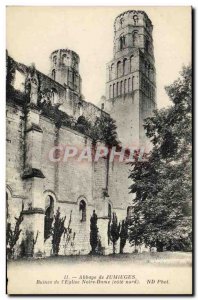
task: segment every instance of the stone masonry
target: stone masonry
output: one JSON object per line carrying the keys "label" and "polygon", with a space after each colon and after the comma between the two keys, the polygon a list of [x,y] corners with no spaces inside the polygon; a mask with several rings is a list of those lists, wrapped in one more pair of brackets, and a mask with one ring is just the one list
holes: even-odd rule
{"label": "stone masonry", "polygon": [[[130,181],[128,177],[130,165],[113,161],[108,164],[106,159],[102,157],[98,162],[88,161],[79,162],[74,158],[67,161],[50,161],[49,152],[54,146],[63,145],[77,146],[78,150],[88,146],[92,147],[92,139],[86,134],[76,129],[75,125],[82,116],[92,124],[102,116],[110,116],[116,121],[118,137],[122,145],[139,147],[146,144],[146,140],[143,128],[143,119],[150,115],[155,107],[155,73],[152,33],[153,26],[147,15],[142,11],[127,11],[117,17],[114,24],[114,57],[107,65],[106,96],[103,100],[101,109],[95,105],[84,100],[81,89],[81,77],[79,73],[79,65],[80,59],[77,53],[69,49],[59,49],[50,54],[50,72],[47,76],[36,70],[34,65],[29,67],[16,61],[7,54],[7,103],[6,107],[7,131],[6,139],[7,145],[7,170],[6,195],[8,220],[14,228],[15,220],[19,215],[24,203],[22,231],[16,246],[15,256],[21,256],[22,250],[22,244],[26,243],[25,256],[47,256],[52,255],[51,238],[45,240],[46,218],[53,217],[59,207],[62,217],[66,216],[65,226],[67,227],[71,216],[72,235],[69,243],[66,236],[62,237],[59,255],[77,255],[88,254],[91,250],[89,241],[90,233],[90,218],[94,209],[98,216],[98,225],[103,254],[108,254],[112,252],[112,245],[108,243],[107,230],[110,217],[113,212],[117,214],[119,221],[125,219],[132,204],[132,197],[129,192]],[[66,121],[58,126],[53,114],[43,113],[40,105],[44,102],[48,103],[53,111],[57,111],[64,116]],[[30,235],[36,242],[33,249],[28,243],[27,239]],[[126,246],[124,251],[133,251],[130,247]]]}

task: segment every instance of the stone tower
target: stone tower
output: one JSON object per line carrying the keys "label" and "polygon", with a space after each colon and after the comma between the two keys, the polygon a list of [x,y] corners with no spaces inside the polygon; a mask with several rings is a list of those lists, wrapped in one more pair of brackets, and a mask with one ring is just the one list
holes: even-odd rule
{"label": "stone tower", "polygon": [[67,49],[60,49],[53,51],[50,56],[51,65],[50,72],[50,77],[54,80],[58,82],[62,85],[69,88],[71,90],[78,96],[80,96],[81,92],[81,78],[79,74],[79,63],[80,59],[78,55],[78,54],[71,50]]}
{"label": "stone tower", "polygon": [[143,126],[143,120],[152,114],[152,112],[156,105],[155,101],[156,87],[155,81],[156,81],[155,63],[153,47],[153,41],[152,34],[153,26],[150,20],[144,11],[140,11],[130,10],[118,15],[114,23],[114,57],[107,65],[106,99],[105,104],[105,110],[110,113],[112,117],[116,120],[119,140],[126,146],[133,146],[138,147],[144,145],[145,147],[146,139]]}

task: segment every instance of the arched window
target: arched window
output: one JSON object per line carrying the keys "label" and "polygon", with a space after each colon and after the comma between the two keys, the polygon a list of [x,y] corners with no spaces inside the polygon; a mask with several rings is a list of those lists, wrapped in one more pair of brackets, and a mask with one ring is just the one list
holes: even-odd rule
{"label": "arched window", "polygon": [[114,63],[113,63],[110,68],[110,80],[115,78],[115,68]]}
{"label": "arched window", "polygon": [[113,87],[113,99],[116,95],[116,87],[114,82]]}
{"label": "arched window", "polygon": [[119,39],[119,50],[123,50],[126,45],[126,40],[125,36],[121,36]]}
{"label": "arched window", "polygon": [[138,23],[138,19],[139,20],[137,15],[134,15],[133,18],[135,27]]}
{"label": "arched window", "polygon": [[123,63],[123,71],[124,75],[128,73],[127,62],[127,58],[124,58]]}
{"label": "arched window", "polygon": [[52,73],[52,79],[55,80],[56,80],[56,72],[53,68]]}
{"label": "arched window", "polygon": [[121,61],[118,61],[117,66],[117,77],[121,77],[119,76],[123,75],[122,65]]}
{"label": "arched window", "polygon": [[110,85],[109,88],[109,98],[112,98],[112,85]]}
{"label": "arched window", "polygon": [[136,47],[138,46],[139,36],[138,37],[138,33],[136,30],[133,34],[133,46]]}
{"label": "arched window", "polygon": [[54,55],[53,60],[54,65],[56,65],[57,61],[57,56],[55,56]]}
{"label": "arched window", "polygon": [[128,91],[130,92],[132,90],[131,85],[131,78],[129,76],[128,81]]}
{"label": "arched window", "polygon": [[67,65],[67,62],[68,58],[66,54],[63,54],[62,57],[62,63],[66,65]]}
{"label": "arched window", "polygon": [[85,222],[86,220],[86,202],[83,200],[81,200],[79,204],[79,211],[81,215],[81,222]]}
{"label": "arched window", "polygon": [[45,200],[45,212],[44,229],[44,240],[46,241],[50,236],[53,221],[54,213],[54,200],[52,196],[48,195]]}
{"label": "arched window", "polygon": [[135,79],[133,75],[132,80],[132,92],[134,89],[134,85]]}
{"label": "arched window", "polygon": [[122,95],[123,91],[123,81],[121,81],[120,84],[120,95]]}
{"label": "arched window", "polygon": [[117,86],[116,93],[118,97],[119,94],[119,82],[117,82]]}
{"label": "arched window", "polygon": [[134,58],[133,54],[130,58],[130,72],[133,72],[134,68]]}
{"label": "arched window", "polygon": [[125,79],[124,82],[124,94],[128,93],[127,92],[127,79]]}
{"label": "arched window", "polygon": [[112,211],[111,206],[110,202],[109,204],[108,202],[108,217],[111,218]]}
{"label": "arched window", "polygon": [[53,104],[57,104],[59,101],[58,97],[58,93],[56,89],[54,88],[52,88],[51,91],[51,103]]}

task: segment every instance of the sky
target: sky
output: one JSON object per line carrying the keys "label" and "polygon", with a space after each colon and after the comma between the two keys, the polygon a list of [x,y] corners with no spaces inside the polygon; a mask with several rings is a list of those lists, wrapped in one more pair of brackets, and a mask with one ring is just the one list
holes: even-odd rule
{"label": "sky", "polygon": [[154,27],[153,32],[155,63],[157,75],[157,108],[167,107],[171,103],[163,87],[169,85],[179,76],[182,66],[191,63],[191,10],[190,6],[182,7],[139,7],[135,6],[103,7],[42,7],[12,6],[7,8],[7,15],[6,26],[7,32],[6,45],[9,55],[19,62],[29,65],[34,62],[37,69],[48,75],[50,64],[49,57],[51,52],[56,49],[63,48],[69,48],[77,52],[80,57],[80,72],[82,79],[82,92],[86,100],[95,104],[98,103],[102,95],[105,95],[106,69],[106,63],[113,58],[113,24],[117,15],[127,10],[131,9],[144,10],[152,22]]}

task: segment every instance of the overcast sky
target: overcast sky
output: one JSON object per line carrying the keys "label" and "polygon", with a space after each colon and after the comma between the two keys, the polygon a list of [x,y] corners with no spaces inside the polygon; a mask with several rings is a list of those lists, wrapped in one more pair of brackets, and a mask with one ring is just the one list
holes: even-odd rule
{"label": "overcast sky", "polygon": [[34,61],[37,69],[46,74],[49,72],[49,56],[52,51],[59,48],[69,48],[77,52],[80,57],[80,72],[82,79],[82,92],[86,100],[97,104],[101,96],[105,94],[106,68],[106,63],[113,58],[113,22],[117,15],[128,9],[140,9],[146,11],[154,26],[153,36],[154,42],[154,47],[155,63],[157,74],[157,104],[159,108],[170,105],[170,101],[164,90],[164,86],[168,85],[174,81],[178,76],[183,64],[184,65],[191,63],[191,11],[190,7],[136,7],[84,7],[80,8],[62,7],[11,7],[7,8],[7,48],[9,53],[15,60],[29,65]]}

